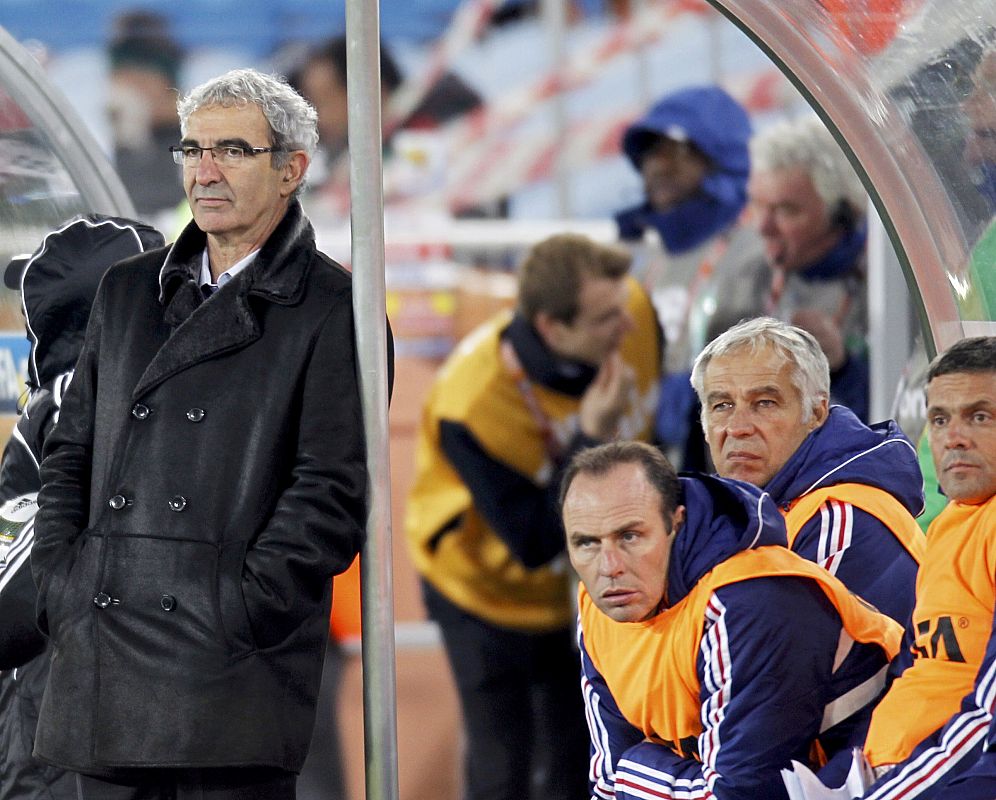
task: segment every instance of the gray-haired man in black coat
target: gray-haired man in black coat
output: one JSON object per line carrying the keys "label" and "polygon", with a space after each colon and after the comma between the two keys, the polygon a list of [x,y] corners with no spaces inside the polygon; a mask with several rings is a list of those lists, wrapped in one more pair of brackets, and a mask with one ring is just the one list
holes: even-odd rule
{"label": "gray-haired man in black coat", "polygon": [[367,479],[355,358],[350,275],[316,249],[313,230],[296,199],[317,140],[314,111],[286,83],[252,70],[235,70],[196,88],[178,104],[183,139],[174,149],[194,219],[171,247],[131,259],[109,271],[98,293],[82,354],[63,404],[62,416],[46,447],[32,567],[39,590],[39,624],[54,641],[52,668],[40,714],[35,751],[38,758],[80,772],[81,798],[294,798],[296,775],[308,751],[326,640],[332,576],[348,567],[363,541]]}

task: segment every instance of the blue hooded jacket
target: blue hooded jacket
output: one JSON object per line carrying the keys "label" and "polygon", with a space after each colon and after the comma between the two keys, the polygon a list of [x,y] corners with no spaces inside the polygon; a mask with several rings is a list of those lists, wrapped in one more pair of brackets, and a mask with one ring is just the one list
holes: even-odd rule
{"label": "blue hooded jacket", "polygon": [[723,90],[714,86],[687,88],[666,96],[625,131],[622,144],[623,150],[638,171],[644,152],[661,137],[689,142],[710,160],[713,169],[703,178],[698,194],[666,212],[655,211],[648,202],[619,212],[616,216],[621,238],[628,240],[641,238],[646,227],[656,228],[670,253],[679,254],[692,249],[734,223],[746,204],[749,169],[748,143],[751,135],[751,125],[746,111]]}
{"label": "blue hooded jacket", "polygon": [[[850,746],[862,740],[867,717],[862,710],[821,731],[835,704],[869,681],[881,681],[887,657],[875,645],[855,645],[840,663],[841,621],[821,589],[807,578],[771,576],[738,581],[716,589],[706,608],[704,632],[696,660],[704,732],[681,746],[685,752],[700,753],[701,759],[682,755],[670,746],[649,740],[623,715],[609,686],[590,658],[584,630],[579,634],[583,693],[592,739],[591,796],[633,800],[650,796],[688,798],[692,800],[784,800],[786,796],[779,772],[792,758],[805,762],[816,737],[829,756],[841,752],[850,760]],[[786,543],[784,520],[768,493],[749,484],[713,476],[686,474],[680,478],[687,519],[673,542],[668,569],[667,601],[675,605],[715,566],[744,550]]]}
{"label": "blue hooded jacket", "polygon": [[859,483],[873,486],[892,494],[915,517],[923,510],[923,483],[914,446],[893,420],[866,426],[845,406],[832,406],[826,422],[810,434],[764,488],[779,506],[785,506],[805,493],[822,487],[844,483]]}
{"label": "blue hooded jacket", "polygon": [[[831,406],[827,421],[808,436],[765,487],[777,504],[784,508],[803,495],[821,488],[847,483],[863,484],[883,490],[897,499],[914,518],[922,512],[924,505],[923,482],[915,447],[892,420],[867,427],[845,406]],[[915,578],[918,565],[902,543],[882,521],[861,509],[851,507],[848,503],[827,499],[821,512],[815,513],[801,528],[792,546],[796,553],[828,568],[854,592],[903,625],[907,625],[915,600]]]}
{"label": "blue hooded jacket", "polygon": [[741,551],[769,545],[787,545],[784,520],[769,494],[748,483],[701,474],[688,473],[681,476],[682,502],[686,510],[685,522],[674,541],[668,569],[668,604],[673,605],[685,597],[702,577],[716,566]]}

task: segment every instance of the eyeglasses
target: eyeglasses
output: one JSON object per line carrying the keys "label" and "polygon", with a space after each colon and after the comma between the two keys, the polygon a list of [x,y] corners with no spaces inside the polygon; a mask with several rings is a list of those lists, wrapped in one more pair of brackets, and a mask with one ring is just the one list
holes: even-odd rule
{"label": "eyeglasses", "polygon": [[223,166],[236,166],[242,163],[246,157],[253,157],[258,154],[267,153],[281,152],[284,148],[272,147],[254,147],[238,144],[223,144],[207,148],[190,145],[173,146],[169,148],[175,164],[185,166],[196,166],[200,161],[205,151],[210,151],[216,164]]}

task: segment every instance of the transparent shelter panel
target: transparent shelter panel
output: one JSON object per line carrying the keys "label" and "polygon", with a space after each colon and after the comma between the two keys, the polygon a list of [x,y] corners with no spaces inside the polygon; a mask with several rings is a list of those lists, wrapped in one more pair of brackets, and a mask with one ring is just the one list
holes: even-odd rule
{"label": "transparent shelter panel", "polygon": [[[36,128],[11,126],[9,117],[0,114],[0,268],[6,267],[13,255],[33,253],[46,233],[73,216],[89,210],[85,201],[43,133]],[[12,330],[23,332],[24,323],[19,311],[18,294],[4,286],[0,290],[0,330],[6,332]],[[0,103],[10,98],[3,98],[0,88]]]}
{"label": "transparent shelter panel", "polygon": [[754,39],[788,75],[833,130],[859,170],[898,252],[931,349],[943,349],[965,334],[996,333],[996,225],[996,6],[991,0],[868,0],[859,3],[849,0],[709,0]]}
{"label": "transparent shelter panel", "polygon": [[[65,98],[56,92],[30,54],[0,27],[0,270],[5,269],[13,256],[34,252],[46,234],[77,214],[95,212],[133,216],[133,207],[116,175],[83,123],[77,118]],[[24,396],[29,347],[18,293],[0,282],[0,441],[5,441],[16,419],[19,398]]]}

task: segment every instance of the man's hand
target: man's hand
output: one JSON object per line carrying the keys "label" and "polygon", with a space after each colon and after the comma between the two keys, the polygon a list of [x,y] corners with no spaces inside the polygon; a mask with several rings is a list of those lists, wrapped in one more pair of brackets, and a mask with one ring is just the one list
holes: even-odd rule
{"label": "man's hand", "polygon": [[631,367],[625,364],[618,352],[613,352],[602,364],[595,378],[582,397],[579,412],[581,431],[589,437],[605,441],[612,439],[616,434],[620,420],[627,408],[627,402],[635,385],[635,375]]}

